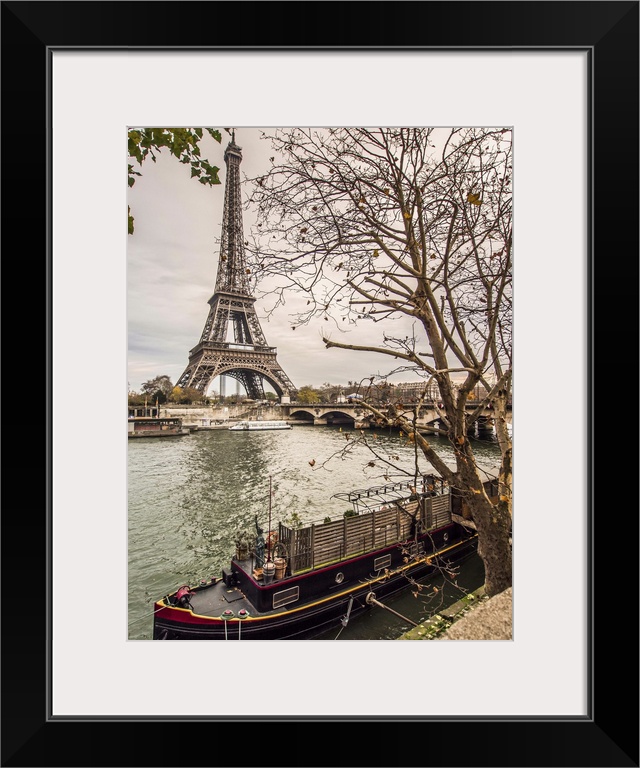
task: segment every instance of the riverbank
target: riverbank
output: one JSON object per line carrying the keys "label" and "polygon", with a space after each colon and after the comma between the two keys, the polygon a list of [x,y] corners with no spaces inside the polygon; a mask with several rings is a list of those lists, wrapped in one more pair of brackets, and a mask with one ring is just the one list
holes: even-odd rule
{"label": "riverbank", "polygon": [[512,624],[512,587],[490,598],[486,596],[484,587],[481,587],[416,627],[413,628],[397,639],[404,640],[513,640]]}

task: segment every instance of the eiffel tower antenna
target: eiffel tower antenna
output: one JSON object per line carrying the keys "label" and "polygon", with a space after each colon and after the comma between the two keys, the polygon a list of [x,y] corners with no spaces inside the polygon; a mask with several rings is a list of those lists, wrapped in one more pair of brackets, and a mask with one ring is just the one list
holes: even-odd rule
{"label": "eiffel tower antenna", "polygon": [[176,384],[182,388],[190,387],[206,393],[213,379],[222,375],[236,379],[244,388],[251,399],[265,399],[264,382],[269,383],[283,402],[288,402],[295,388],[277,361],[277,349],[268,345],[255,310],[255,298],[251,295],[245,258],[242,213],[240,170],[242,150],[235,142],[235,129],[226,129],[232,136],[225,150],[226,176],[221,245],[214,293],[209,300],[210,309],[198,344],[189,351],[189,363]]}

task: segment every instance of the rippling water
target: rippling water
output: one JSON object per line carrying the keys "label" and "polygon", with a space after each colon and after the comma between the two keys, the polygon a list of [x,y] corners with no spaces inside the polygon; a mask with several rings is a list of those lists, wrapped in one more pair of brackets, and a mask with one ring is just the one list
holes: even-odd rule
{"label": "rippling water", "polygon": [[[414,470],[414,447],[397,431],[361,431],[348,427],[319,427],[299,425],[290,430],[246,433],[225,430],[197,431],[185,437],[133,439],[128,441],[128,578],[130,639],[151,639],[153,601],[181,585],[219,574],[234,552],[233,535],[238,527],[254,527],[256,514],[263,529],[268,527],[270,477],[272,490],[271,512],[273,525],[296,512],[305,523],[342,515],[347,505],[332,495],[401,478],[386,462],[394,461],[411,475]],[[355,619],[340,635],[341,639],[387,638],[408,630],[388,615]],[[476,441],[474,448],[479,462],[491,468],[500,454],[494,441]],[[467,589],[475,589],[482,584],[482,565],[477,562],[469,564]],[[445,455],[452,456],[446,443],[436,439]],[[430,471],[424,460],[419,465],[421,471]],[[397,611],[408,617],[408,605]],[[362,443],[365,439],[375,453]]]}

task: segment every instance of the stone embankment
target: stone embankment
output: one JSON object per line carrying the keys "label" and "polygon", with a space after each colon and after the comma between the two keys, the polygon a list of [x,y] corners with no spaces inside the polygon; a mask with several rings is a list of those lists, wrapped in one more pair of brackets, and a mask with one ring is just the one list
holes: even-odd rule
{"label": "stone embankment", "polygon": [[401,636],[399,640],[513,640],[512,587],[490,598],[485,597],[484,588],[480,588],[448,608]]}
{"label": "stone embankment", "polygon": [[228,426],[242,419],[251,418],[259,418],[263,420],[283,419],[282,413],[279,407],[259,406],[249,406],[242,404],[222,406],[165,405],[160,407],[160,417],[176,417],[182,419],[184,427],[195,429],[204,429]]}

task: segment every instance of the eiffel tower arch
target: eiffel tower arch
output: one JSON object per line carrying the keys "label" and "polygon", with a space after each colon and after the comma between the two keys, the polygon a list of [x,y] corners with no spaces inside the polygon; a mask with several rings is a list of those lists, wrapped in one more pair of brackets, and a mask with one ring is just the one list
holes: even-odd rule
{"label": "eiffel tower arch", "polygon": [[188,365],[176,383],[181,388],[190,387],[206,393],[213,379],[224,374],[240,382],[251,399],[263,399],[265,395],[264,382],[268,382],[281,399],[286,403],[295,392],[295,387],[277,361],[277,349],[268,345],[255,310],[255,300],[250,291],[245,259],[241,199],[240,164],[242,160],[241,148],[235,142],[235,129],[224,156],[227,169],[220,253],[214,293],[208,302],[210,308],[199,342],[189,352]]}

